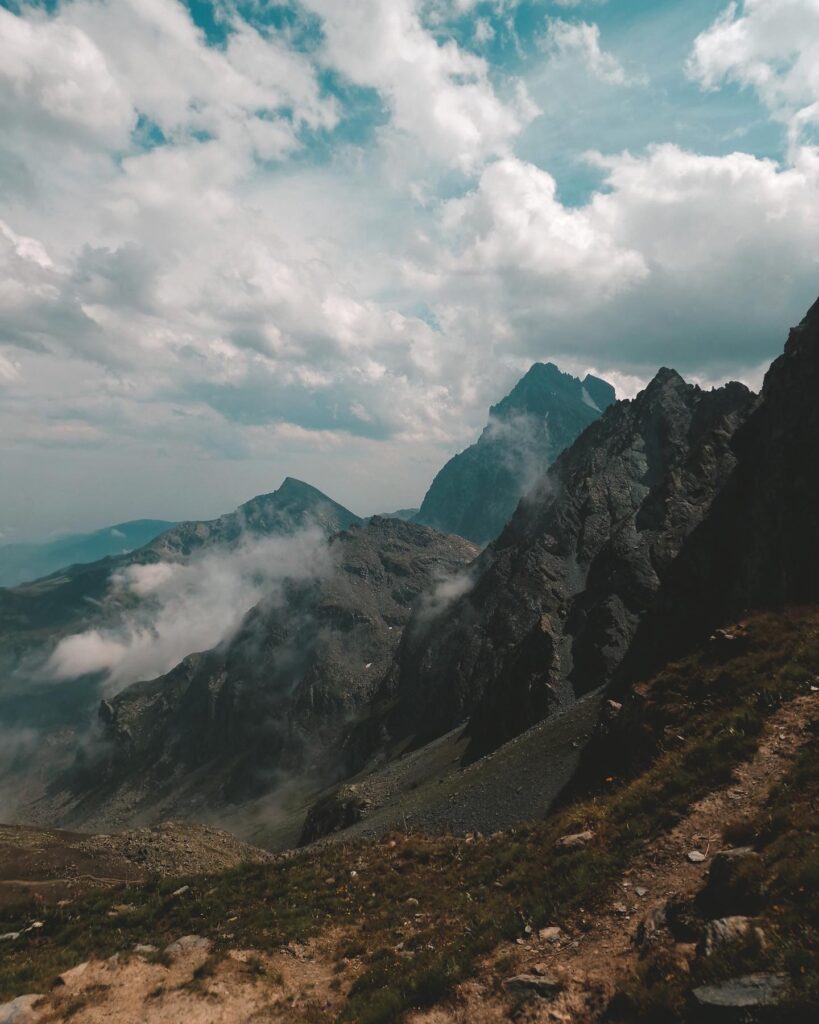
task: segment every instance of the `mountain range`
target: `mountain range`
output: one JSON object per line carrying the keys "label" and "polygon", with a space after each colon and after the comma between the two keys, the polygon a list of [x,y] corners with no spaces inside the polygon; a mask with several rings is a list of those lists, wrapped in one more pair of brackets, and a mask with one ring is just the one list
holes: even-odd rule
{"label": "mountain range", "polygon": [[176,524],[163,520],[143,519],[121,523],[89,533],[65,535],[43,543],[17,543],[0,545],[0,587],[12,587],[44,577],[73,564],[94,562],[107,557],[124,554],[149,542],[162,533],[172,528]]}
{"label": "mountain range", "polygon": [[[579,751],[600,701],[733,610],[808,598],[817,591],[815,549],[816,477],[809,455],[818,430],[809,388],[815,380],[819,313],[814,306],[771,369],[759,397],[737,382],[705,391],[664,367],[634,400],[615,402],[611,386],[591,376],[580,382],[549,364],[536,364],[491,414],[479,442],[443,467],[415,516],[359,518],[315,489],[293,479],[214,522],[180,524],[134,552],[0,593],[4,643],[15,637],[16,654],[70,634],[112,626],[130,609],[108,584],[125,567],[194,562],[204,551],[236,549],[250,536],[293,536],[308,525],[317,528],[328,556],[321,571],[262,593],[210,650],[192,649],[169,671],[105,697],[91,750],[53,782],[39,812],[73,824],[103,824],[207,813],[229,817],[275,793],[292,795],[288,842],[307,813],[310,837],[370,815],[402,789],[386,782],[393,764],[416,764],[413,786],[424,788],[438,768],[435,752],[444,743],[459,771],[536,727],[544,742],[557,742],[550,721],[574,723],[565,734]],[[784,521],[798,523],[798,546]],[[351,783],[370,796],[350,798]],[[782,539],[768,546],[769,530]]]}
{"label": "mountain range", "polygon": [[[42,741],[11,767],[19,798],[36,762],[44,784],[38,798],[17,808],[33,825],[0,830],[0,943],[0,993],[20,997],[0,1008],[0,1019],[134,1019],[138,1016],[240,1019],[250,1006],[284,1021],[573,1020],[586,1024],[813,1021],[819,1004],[816,898],[819,691],[819,302],[790,334],[757,396],[737,382],[705,391],[664,367],[635,399],[611,403],[593,381],[567,385],[592,418],[533,481],[513,477],[520,492],[507,523],[472,540],[421,524],[411,512],[362,519],[296,479],[212,522],[180,524],[135,550],[0,592],[4,717],[10,709]],[[118,676],[108,661],[60,683],[42,676],[67,647],[142,656],[181,638],[185,649],[162,670]],[[452,488],[451,516],[482,508],[486,525],[498,511],[487,476],[457,456],[451,471],[472,494]],[[514,417],[521,432],[506,435],[515,468],[531,439],[530,417]],[[475,445],[500,466],[500,433]],[[249,847],[209,826],[215,821],[265,849]],[[102,835],[62,832],[54,824],[105,830]],[[208,634],[185,631],[204,618]],[[548,366],[531,380],[554,380]]]}

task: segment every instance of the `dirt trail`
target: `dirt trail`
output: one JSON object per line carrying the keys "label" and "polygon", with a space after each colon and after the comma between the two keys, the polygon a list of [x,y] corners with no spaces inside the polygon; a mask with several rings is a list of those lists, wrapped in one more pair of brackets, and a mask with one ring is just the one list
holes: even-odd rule
{"label": "dirt trail", "polygon": [[[638,922],[672,898],[691,897],[702,888],[713,856],[722,848],[721,830],[728,821],[755,812],[786,771],[807,737],[806,724],[819,708],[819,695],[813,694],[795,699],[777,711],[768,721],[766,732],[754,757],[737,768],[732,783],[700,800],[673,830],[657,838],[635,859],[620,880],[617,893],[603,910],[591,916],[579,915],[556,944],[536,939],[521,945],[503,944],[485,960],[487,976],[499,958],[514,958],[515,965],[508,974],[524,973],[541,964],[565,983],[565,990],[550,1001],[536,1000],[514,1019],[528,1023],[581,1024],[594,1021],[617,987],[617,980],[634,973],[639,956],[631,940]],[[454,1007],[415,1014],[409,1018],[411,1024],[489,1024],[510,1019],[511,1001],[477,979],[460,986]],[[706,855],[701,863],[692,863],[687,857],[692,850]],[[692,951],[680,947],[681,956]]]}

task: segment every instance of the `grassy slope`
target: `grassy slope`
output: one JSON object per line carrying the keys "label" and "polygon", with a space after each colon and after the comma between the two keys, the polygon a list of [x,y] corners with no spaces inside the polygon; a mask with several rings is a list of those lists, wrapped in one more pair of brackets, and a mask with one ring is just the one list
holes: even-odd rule
{"label": "grassy slope", "polygon": [[[191,931],[212,936],[219,945],[271,949],[339,925],[339,970],[355,957],[355,979],[340,1020],[376,1024],[399,1020],[406,1008],[433,1005],[474,970],[477,957],[529,926],[559,923],[581,906],[592,910],[644,843],[677,821],[698,798],[729,780],[734,766],[754,753],[769,710],[805,690],[819,673],[819,615],[813,611],[755,617],[727,655],[712,644],[642,685],[624,713],[618,732],[600,742],[595,760],[605,754],[604,774],[586,771],[584,788],[547,820],[471,841],[413,835],[390,835],[378,843],[356,842],[309,850],[273,865],[241,868],[215,877],[156,882],[39,913],[44,924],[15,942],[0,964],[0,997],[40,990],[57,971],[88,958],[129,949],[137,942],[163,943]],[[795,1000],[814,998],[797,953],[806,916],[816,911],[798,892],[815,876],[815,859],[804,867],[800,850],[813,843],[811,817],[782,801],[787,820],[772,817],[770,845],[778,865],[795,865],[778,892],[776,905],[793,952],[780,958],[793,975]],[[559,835],[592,827],[596,837],[588,847],[560,853],[553,846]],[[0,918],[0,934],[26,924],[19,917]],[[114,904],[133,904],[132,913],[108,917]],[[176,898],[172,893],[185,883],[191,890]],[[621,756],[624,741],[631,756]]]}

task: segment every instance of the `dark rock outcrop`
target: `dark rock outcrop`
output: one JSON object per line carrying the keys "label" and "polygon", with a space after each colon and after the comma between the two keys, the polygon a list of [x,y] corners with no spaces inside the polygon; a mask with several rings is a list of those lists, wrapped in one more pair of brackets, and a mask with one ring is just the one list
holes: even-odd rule
{"label": "dark rock outcrop", "polygon": [[590,375],[582,381],[561,371],[551,363],[533,365],[506,398],[490,409],[489,421],[478,441],[451,459],[434,478],[414,521],[484,544],[497,537],[512,515],[521,497],[542,475],[560,453],[616,399],[614,389],[606,382]]}
{"label": "dark rock outcrop", "polygon": [[[449,598],[418,610],[405,633],[396,663],[380,696],[390,705],[381,722],[393,742],[404,736],[420,743],[471,717],[472,753],[479,754],[493,748],[545,716],[553,702],[571,703],[578,695],[608,683],[619,666],[643,617],[652,607],[665,575],[687,538],[703,520],[736,463],[730,440],[753,406],[754,395],[736,382],[708,392],[686,383],[676,372],[664,368],[635,400],[615,404],[567,450],[520,505],[504,532],[448,591]],[[378,732],[370,722],[369,744],[376,742]]]}

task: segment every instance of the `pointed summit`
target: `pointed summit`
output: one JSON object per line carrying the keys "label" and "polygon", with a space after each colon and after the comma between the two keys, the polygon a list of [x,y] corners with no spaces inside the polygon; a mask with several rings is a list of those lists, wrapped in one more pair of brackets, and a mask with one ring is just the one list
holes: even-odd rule
{"label": "pointed summit", "polygon": [[478,543],[486,543],[498,535],[511,516],[521,498],[561,452],[614,401],[614,389],[604,381],[589,377],[584,381],[563,372],[554,363],[534,363],[508,395],[490,409],[488,423],[477,442],[450,460],[436,476],[414,520],[448,533],[457,534]]}

